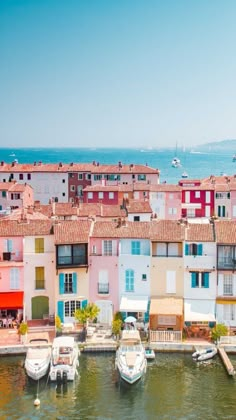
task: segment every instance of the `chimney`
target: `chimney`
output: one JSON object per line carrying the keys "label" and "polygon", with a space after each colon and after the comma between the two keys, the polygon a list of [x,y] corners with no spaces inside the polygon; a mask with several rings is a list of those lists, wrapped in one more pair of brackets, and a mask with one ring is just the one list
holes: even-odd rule
{"label": "chimney", "polygon": [[36,166],[36,161],[34,161],[34,166]]}
{"label": "chimney", "polygon": [[42,161],[39,161],[38,164],[40,167],[42,163]]}
{"label": "chimney", "polygon": [[59,163],[59,167],[62,167],[62,163],[60,161]]}
{"label": "chimney", "polygon": [[1,166],[4,166],[4,161],[1,161]]}
{"label": "chimney", "polygon": [[122,168],[122,162],[120,160],[118,163],[118,167],[121,168]]}
{"label": "chimney", "polygon": [[70,166],[73,166],[73,162],[72,163],[71,161]]}

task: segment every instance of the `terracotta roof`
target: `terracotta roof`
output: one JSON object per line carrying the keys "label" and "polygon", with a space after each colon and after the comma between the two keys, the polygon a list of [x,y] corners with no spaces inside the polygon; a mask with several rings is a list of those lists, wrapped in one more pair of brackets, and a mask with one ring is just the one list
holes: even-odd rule
{"label": "terracotta roof", "polygon": [[149,185],[150,191],[155,192],[178,192],[182,191],[182,187],[178,185],[163,183],[161,184],[151,184]]}
{"label": "terracotta roof", "polygon": [[71,220],[69,221],[63,221],[59,222],[54,225],[55,240],[55,244],[71,244],[86,243],[88,242],[89,234],[91,226],[91,222],[86,220],[79,220],[77,221]]}
{"label": "terracotta roof", "polygon": [[130,213],[152,213],[152,209],[150,205],[149,201],[145,200],[141,201],[135,200],[130,200],[129,200],[127,205],[126,203],[126,208],[129,214]]}
{"label": "terracotta roof", "polygon": [[4,216],[4,220],[19,220],[17,221],[26,220],[47,220],[48,218],[48,216],[42,213],[31,208],[26,209],[24,208],[17,208],[19,209],[12,210],[11,213]]}
{"label": "terracotta roof", "polygon": [[30,220],[26,221],[10,220],[0,219],[0,236],[6,237],[13,236],[11,237],[18,236],[29,236],[48,235],[52,234],[52,225],[53,227],[52,221],[48,220]]}
{"label": "terracotta roof", "polygon": [[230,244],[235,245],[236,243],[236,222],[231,220],[229,221],[222,221],[220,220],[215,222],[215,226],[216,240],[217,243],[226,244]]}
{"label": "terracotta roof", "polygon": [[32,189],[32,187],[28,184],[26,184],[14,183],[9,189],[10,192],[23,192],[28,188]]}
{"label": "terracotta roof", "polygon": [[150,222],[129,222],[127,221],[123,224],[112,222],[99,222],[99,221],[94,224],[94,227],[91,235],[92,237],[109,238],[124,238],[145,239],[149,239],[150,231]]}
{"label": "terracotta roof", "polygon": [[77,215],[77,206],[73,206],[73,204],[71,203],[52,203],[51,208],[52,206],[53,213],[54,215],[61,216],[66,216]]}
{"label": "terracotta roof", "polygon": [[107,205],[100,203],[81,203],[78,207],[78,216],[83,217],[97,216],[102,217],[111,217],[109,218],[116,217],[125,217],[127,212],[123,209],[121,209],[120,205]]}
{"label": "terracotta roof", "polygon": [[191,224],[189,223],[186,228],[186,238],[185,236],[186,241],[207,242],[214,242],[214,229],[212,224],[210,223],[195,223]]}
{"label": "terracotta roof", "polygon": [[11,182],[0,182],[0,190],[3,191],[8,191],[10,187],[11,187],[13,183]]}
{"label": "terracotta roof", "polygon": [[0,167],[0,172],[19,173],[30,172],[60,172],[64,173],[73,172],[90,172],[94,174],[99,173],[105,173],[109,174],[120,173],[135,173],[140,174],[144,173],[155,174],[159,174],[159,170],[143,165],[136,165],[132,164],[128,165],[106,165],[95,163],[64,163],[60,162],[56,163],[44,163],[40,161],[39,162],[29,163],[25,163],[23,164],[14,162],[10,163],[1,162]]}
{"label": "terracotta roof", "polygon": [[179,242],[184,240],[184,226],[177,221],[178,220],[156,220],[151,222],[151,236],[150,236],[152,241],[173,242]]}
{"label": "terracotta roof", "polygon": [[102,191],[100,192],[112,191],[112,192],[120,190],[118,185],[107,185],[97,184],[95,185],[87,186],[82,190],[85,191]]}

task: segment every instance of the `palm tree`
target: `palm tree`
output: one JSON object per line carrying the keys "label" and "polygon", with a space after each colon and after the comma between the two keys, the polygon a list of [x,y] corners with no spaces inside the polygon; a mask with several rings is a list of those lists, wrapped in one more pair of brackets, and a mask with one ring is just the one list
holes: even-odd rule
{"label": "palm tree", "polygon": [[75,319],[80,322],[84,325],[88,326],[88,322],[91,321],[91,322],[96,318],[100,311],[100,307],[99,309],[98,306],[93,303],[89,303],[88,305],[82,308],[76,310],[74,314]]}

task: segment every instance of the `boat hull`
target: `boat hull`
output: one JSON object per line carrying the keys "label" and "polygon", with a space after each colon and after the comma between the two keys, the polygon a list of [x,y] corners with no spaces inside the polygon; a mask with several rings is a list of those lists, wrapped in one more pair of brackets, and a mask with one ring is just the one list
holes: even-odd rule
{"label": "boat hull", "polygon": [[211,359],[217,354],[217,349],[215,348],[211,348],[213,349],[205,349],[197,351],[192,354],[193,359],[195,359],[197,361],[203,361]]}
{"label": "boat hull", "polygon": [[29,348],[27,354],[26,353],[25,365],[25,369],[27,374],[30,378],[34,380],[38,380],[40,379],[48,373],[51,359],[51,349],[49,348],[47,349],[43,348],[45,349]]}

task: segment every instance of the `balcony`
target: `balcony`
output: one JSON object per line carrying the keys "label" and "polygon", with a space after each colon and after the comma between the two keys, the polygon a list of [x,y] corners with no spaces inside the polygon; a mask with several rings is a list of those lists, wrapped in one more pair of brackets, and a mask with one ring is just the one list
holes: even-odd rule
{"label": "balcony", "polygon": [[88,264],[88,262],[87,257],[75,256],[58,256],[57,261],[57,265],[58,267],[78,266],[87,266]]}
{"label": "balcony", "polygon": [[105,295],[109,294],[109,283],[99,283],[97,284],[98,288],[98,294],[103,294],[103,295],[107,294]]}
{"label": "balcony", "polygon": [[231,258],[219,258],[217,268],[220,269],[235,270],[236,268],[236,260]]}

